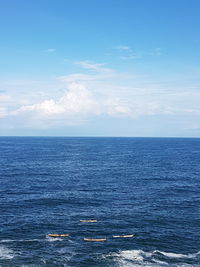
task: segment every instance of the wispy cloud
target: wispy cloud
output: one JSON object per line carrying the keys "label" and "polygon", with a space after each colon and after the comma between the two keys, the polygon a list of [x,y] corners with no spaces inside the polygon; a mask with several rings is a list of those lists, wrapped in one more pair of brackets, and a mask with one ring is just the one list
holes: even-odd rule
{"label": "wispy cloud", "polygon": [[55,52],[56,52],[56,49],[54,48],[49,48],[45,50],[42,51],[50,53]]}
{"label": "wispy cloud", "polygon": [[68,83],[76,82],[93,81],[97,79],[98,78],[94,75],[89,74],[77,73],[73,73],[75,74],[70,74],[58,77],[57,79]]}
{"label": "wispy cloud", "polygon": [[119,45],[114,47],[113,48],[113,49],[118,51],[120,53],[119,55],[120,59],[126,60],[127,59],[132,59],[141,58],[141,54],[139,53],[134,52],[132,48],[130,46],[124,45]]}
{"label": "wispy cloud", "polygon": [[127,51],[132,52],[132,50],[130,46],[122,45],[117,45],[119,46],[115,46],[114,49],[120,50],[123,51]]}
{"label": "wispy cloud", "polygon": [[110,68],[106,68],[104,63],[98,64],[100,63],[95,63],[88,61],[78,61],[73,63],[79,66],[84,69],[89,69],[87,70],[95,71],[101,73],[113,73],[114,71],[114,70]]}
{"label": "wispy cloud", "polygon": [[102,69],[105,64],[102,64],[92,63],[88,61],[78,61],[74,63],[74,64],[78,65],[83,68],[86,69],[93,70],[97,71],[102,70]]}
{"label": "wispy cloud", "polygon": [[120,59],[126,60],[129,59],[137,59],[142,58],[142,55],[138,53],[139,54],[135,53],[131,53],[129,54],[120,56]]}
{"label": "wispy cloud", "polygon": [[156,48],[152,50],[148,51],[134,51],[130,46],[124,45],[119,45],[112,48],[120,53],[118,55],[120,59],[125,60],[131,59],[135,59],[144,58],[146,56],[158,56],[162,55],[162,49],[160,48]]}

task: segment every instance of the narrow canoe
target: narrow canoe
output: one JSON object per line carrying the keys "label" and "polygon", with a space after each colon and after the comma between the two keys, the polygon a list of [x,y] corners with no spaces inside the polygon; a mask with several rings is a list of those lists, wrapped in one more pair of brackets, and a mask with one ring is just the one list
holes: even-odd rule
{"label": "narrow canoe", "polygon": [[113,235],[113,238],[130,238],[134,236],[135,235],[132,234],[128,235]]}
{"label": "narrow canoe", "polygon": [[90,219],[88,220],[80,220],[80,222],[85,222],[94,223],[98,221],[96,220]]}
{"label": "narrow canoe", "polygon": [[70,235],[68,234],[48,234],[49,237],[68,237]]}
{"label": "narrow canoe", "polygon": [[106,238],[99,239],[95,238],[84,238],[84,241],[97,242],[103,242],[107,240]]}

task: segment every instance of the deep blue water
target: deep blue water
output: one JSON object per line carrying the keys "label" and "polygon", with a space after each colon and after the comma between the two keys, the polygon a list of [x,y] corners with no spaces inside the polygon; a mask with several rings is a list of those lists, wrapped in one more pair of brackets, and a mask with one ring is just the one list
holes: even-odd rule
{"label": "deep blue water", "polygon": [[[42,266],[88,266],[197,266],[200,262],[200,139],[166,138],[74,138],[0,137],[0,266],[6,267],[13,266],[27,266],[31,267]],[[70,233],[70,238],[51,238],[46,235],[50,233]],[[107,242],[84,242],[83,237],[98,238],[107,238]],[[111,236],[121,234],[135,234],[135,238],[117,239]],[[80,219],[96,219],[98,223],[80,223]]]}

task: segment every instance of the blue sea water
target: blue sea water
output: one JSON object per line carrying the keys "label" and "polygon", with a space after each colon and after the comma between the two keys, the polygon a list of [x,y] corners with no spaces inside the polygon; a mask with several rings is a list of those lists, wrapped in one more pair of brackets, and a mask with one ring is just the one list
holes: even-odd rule
{"label": "blue sea water", "polygon": [[[198,266],[200,260],[200,139],[168,138],[75,138],[53,137],[0,137],[0,267],[19,267],[90,266],[109,267],[122,266]],[[58,238],[51,238],[47,235],[51,233],[69,233],[70,237]],[[107,238],[106,242],[85,242],[83,237],[94,238]],[[112,235],[134,234],[134,238],[113,238]],[[97,223],[81,223],[80,219],[96,219]]]}

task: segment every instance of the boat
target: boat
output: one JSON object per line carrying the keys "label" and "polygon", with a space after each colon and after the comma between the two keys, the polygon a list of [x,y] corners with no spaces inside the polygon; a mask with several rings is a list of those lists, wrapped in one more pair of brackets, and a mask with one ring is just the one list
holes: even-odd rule
{"label": "boat", "polygon": [[48,234],[49,237],[68,237],[70,235],[68,234]]}
{"label": "boat", "polygon": [[84,222],[93,223],[97,222],[97,220],[91,219],[87,220],[80,220],[80,222]]}
{"label": "boat", "polygon": [[135,235],[132,234],[128,235],[113,235],[113,238],[130,238],[134,236]]}
{"label": "boat", "polygon": [[107,240],[106,238],[100,238],[102,239],[98,238],[84,238],[84,241],[97,242],[103,242]]}

